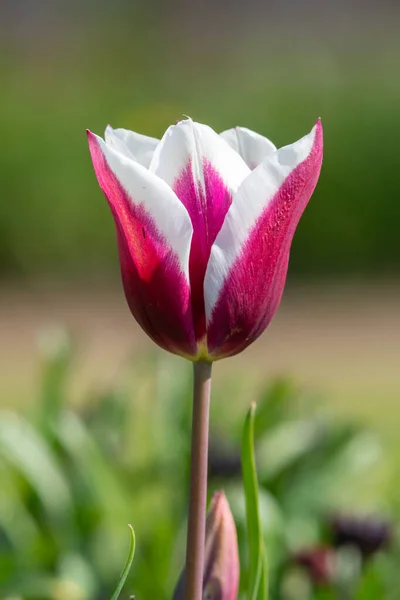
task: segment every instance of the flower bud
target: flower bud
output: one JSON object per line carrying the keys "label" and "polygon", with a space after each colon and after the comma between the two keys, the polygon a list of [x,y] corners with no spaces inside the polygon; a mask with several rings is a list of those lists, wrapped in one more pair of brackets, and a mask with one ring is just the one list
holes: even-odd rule
{"label": "flower bud", "polygon": [[[207,517],[203,585],[203,600],[237,600],[240,570],[236,529],[232,514],[224,492],[216,492],[213,497]],[[184,587],[185,571],[183,571],[174,593],[173,600],[184,600]]]}
{"label": "flower bud", "polygon": [[330,548],[322,546],[316,546],[299,551],[293,556],[292,560],[294,564],[304,569],[308,574],[312,582],[316,585],[327,585],[332,582],[335,570],[335,552]]}
{"label": "flower bud", "polygon": [[370,557],[380,550],[389,546],[393,536],[393,529],[391,523],[378,517],[368,516],[337,515],[332,518],[330,523],[333,536],[333,543],[335,547],[350,546],[357,548],[363,558],[366,559]]}

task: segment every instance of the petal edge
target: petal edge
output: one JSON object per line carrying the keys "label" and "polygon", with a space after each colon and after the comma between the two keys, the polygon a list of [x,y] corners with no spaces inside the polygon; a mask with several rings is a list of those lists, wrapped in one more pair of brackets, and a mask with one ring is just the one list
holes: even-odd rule
{"label": "petal edge", "polygon": [[234,197],[224,223],[212,248],[205,279],[205,297],[208,347],[211,354],[220,357],[234,354],[242,350],[259,336],[271,320],[279,304],[285,281],[291,243],[296,226],[317,182],[322,162],[322,126],[319,120],[310,133],[299,141],[278,150],[274,155],[265,159],[245,180]]}
{"label": "petal edge", "polygon": [[154,341],[167,350],[187,356],[194,356],[197,350],[194,335],[188,275],[188,266],[192,227],[187,212],[170,187],[138,163],[107,146],[101,138],[88,131],[89,145],[96,174],[101,188],[105,194],[113,214],[116,226],[123,283],[128,303],[136,320]]}

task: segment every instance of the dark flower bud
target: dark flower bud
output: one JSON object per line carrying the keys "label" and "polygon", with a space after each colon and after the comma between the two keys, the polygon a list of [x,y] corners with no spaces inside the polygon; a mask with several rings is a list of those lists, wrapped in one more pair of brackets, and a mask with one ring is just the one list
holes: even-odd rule
{"label": "dark flower bud", "polygon": [[310,578],[315,585],[327,585],[331,583],[334,577],[335,571],[335,554],[332,549],[324,546],[317,546],[298,551],[292,558],[292,563],[306,570]]}
{"label": "dark flower bud", "polygon": [[219,478],[230,479],[239,477],[241,474],[241,455],[239,451],[232,450],[218,440],[211,438],[209,446],[208,463],[208,476],[210,480]]}
{"label": "dark flower bud", "polygon": [[366,559],[370,557],[380,550],[388,547],[393,537],[393,529],[391,523],[378,517],[367,516],[337,515],[330,519],[330,523],[333,539],[333,543],[335,547],[350,546],[357,548],[363,558]]}

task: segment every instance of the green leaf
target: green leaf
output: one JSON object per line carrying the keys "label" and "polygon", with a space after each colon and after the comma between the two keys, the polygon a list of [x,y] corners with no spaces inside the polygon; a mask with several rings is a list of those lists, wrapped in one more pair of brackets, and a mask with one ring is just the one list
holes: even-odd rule
{"label": "green leaf", "polygon": [[79,474],[86,487],[91,502],[100,508],[103,515],[112,515],[115,522],[115,515],[121,516],[126,524],[127,514],[126,510],[129,504],[127,494],[111,463],[106,458],[83,421],[78,415],[67,411],[54,429],[55,438],[62,449],[70,458],[73,463],[75,473]]}
{"label": "green leaf", "polygon": [[375,565],[372,563],[366,569],[358,586],[355,596],[355,600],[374,600],[385,597],[385,591],[381,575]]}
{"label": "green leaf", "polygon": [[134,531],[131,525],[129,525],[130,532],[131,536],[130,545],[128,556],[120,577],[119,581],[113,594],[109,600],[116,600],[118,599],[126,580],[130,570],[133,560],[135,552],[135,536]]}
{"label": "green leaf", "polygon": [[253,402],[250,408],[245,421],[242,440],[242,469],[246,506],[247,533],[248,537],[249,553],[249,567],[248,596],[249,600],[266,600],[268,595],[268,580],[266,556],[261,528],[258,491],[258,485],[255,460],[254,445],[254,418],[256,406]]}
{"label": "green leaf", "polygon": [[314,596],[314,600],[337,600],[338,597],[337,592],[329,588],[324,587],[324,588],[317,589]]}
{"label": "green leaf", "polygon": [[42,360],[42,375],[40,399],[40,403],[37,416],[40,427],[46,432],[51,428],[51,426],[60,416],[66,400],[65,395],[67,387],[67,382],[72,359],[72,347],[71,340],[67,332],[61,328],[51,328],[40,333],[39,341],[39,348]]}
{"label": "green leaf", "polygon": [[71,532],[73,527],[73,501],[68,481],[57,456],[49,446],[46,439],[26,420],[22,417],[9,411],[2,411],[0,415],[0,458],[5,460],[6,464],[11,464],[28,482],[37,495],[42,505],[52,522],[55,533],[59,533],[59,523],[69,524],[65,527]]}

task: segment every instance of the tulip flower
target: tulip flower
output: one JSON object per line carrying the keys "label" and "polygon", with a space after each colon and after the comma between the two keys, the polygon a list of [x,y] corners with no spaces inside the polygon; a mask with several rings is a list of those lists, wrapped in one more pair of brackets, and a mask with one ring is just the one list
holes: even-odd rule
{"label": "tulip flower", "polygon": [[345,546],[352,546],[358,550],[363,560],[367,560],[381,550],[385,549],[392,543],[394,535],[393,524],[381,517],[372,515],[368,516],[345,514],[337,514],[330,519],[330,526],[333,536],[333,545],[339,548]]}
{"label": "tulip flower", "polygon": [[269,140],[245,128],[235,128],[218,135],[211,128],[188,119],[168,128],[161,141],[122,129],[107,127],[104,140],[88,131],[90,149],[97,178],[110,206],[116,226],[123,285],[130,310],[145,332],[161,347],[195,361],[212,361],[238,353],[258,338],[268,325],[277,310],[284,287],[292,239],[297,225],[317,182],[322,160],[322,128],[319,120],[310,133],[295,143],[277,150]]}
{"label": "tulip flower", "polygon": [[130,310],[145,332],[161,347],[193,361],[194,367],[190,494],[184,596],[185,600],[202,600],[203,586],[206,507],[209,409],[212,361],[237,354],[258,338],[268,325],[278,308],[285,282],[291,244],[295,229],[317,183],[322,161],[322,127],[319,120],[310,133],[295,143],[278,150],[268,139],[245,128],[234,128],[219,135],[207,126],[186,119],[168,128],[161,141],[126,130],[106,127],[105,140],[88,131],[89,146],[97,178],[110,206],[115,221],[123,285]]}
{"label": "tulip flower", "polygon": [[324,546],[316,546],[300,551],[292,557],[293,564],[302,567],[308,574],[313,583],[318,586],[322,586],[329,585],[333,580],[335,572],[335,553],[331,548]]}
{"label": "tulip flower", "polygon": [[[206,524],[205,557],[203,575],[203,598],[209,600],[237,600],[240,570],[236,529],[232,514],[224,492],[216,492],[213,497]],[[185,572],[183,572],[174,593],[173,600],[183,600]]]}

